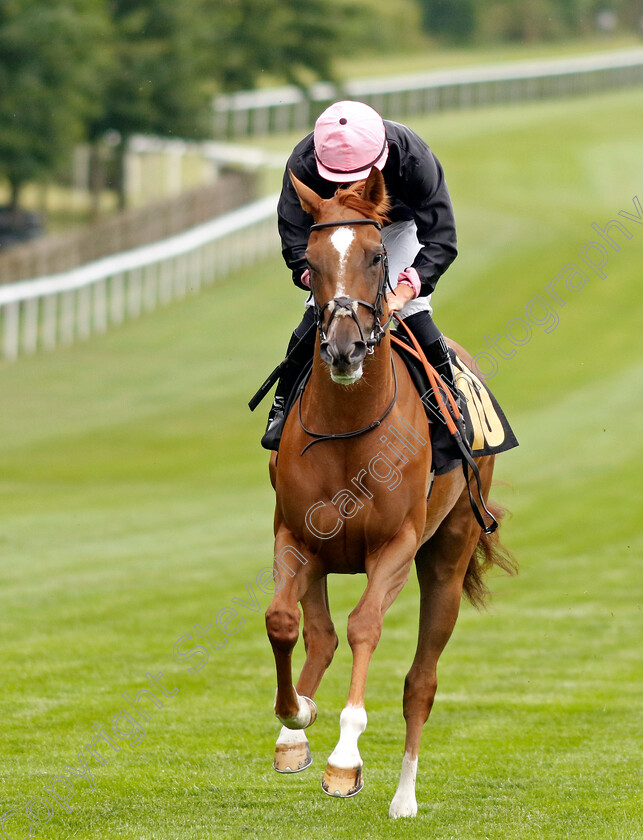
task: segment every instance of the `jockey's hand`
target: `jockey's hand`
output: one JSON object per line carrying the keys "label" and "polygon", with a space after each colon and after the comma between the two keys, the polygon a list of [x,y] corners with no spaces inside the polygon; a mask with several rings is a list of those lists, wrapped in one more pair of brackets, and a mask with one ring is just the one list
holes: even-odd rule
{"label": "jockey's hand", "polygon": [[394,291],[387,294],[387,301],[389,312],[399,311],[411,300],[415,298],[415,293],[413,289],[406,284],[399,284]]}

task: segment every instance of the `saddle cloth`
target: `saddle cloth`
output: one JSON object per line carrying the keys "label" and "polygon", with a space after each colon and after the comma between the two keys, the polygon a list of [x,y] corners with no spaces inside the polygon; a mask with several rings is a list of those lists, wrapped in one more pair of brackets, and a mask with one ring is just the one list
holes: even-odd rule
{"label": "saddle cloth", "polygon": [[[468,441],[474,458],[503,452],[519,446],[515,434],[493,394],[472,370],[466,366],[453,349],[449,348],[458,389],[462,395],[461,406]],[[398,347],[394,346],[407,367],[425,407],[431,427],[431,439],[433,454],[433,469],[437,475],[443,474],[461,465],[462,457],[444,422],[429,400],[430,387],[426,373],[418,360]]]}

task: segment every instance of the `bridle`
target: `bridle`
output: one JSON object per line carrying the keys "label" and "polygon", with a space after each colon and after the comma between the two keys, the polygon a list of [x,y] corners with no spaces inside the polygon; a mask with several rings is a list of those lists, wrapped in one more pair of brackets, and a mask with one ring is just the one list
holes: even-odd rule
{"label": "bridle", "polygon": [[[386,331],[386,326],[382,324],[383,304],[386,286],[390,287],[388,267],[388,256],[386,250],[382,245],[382,256],[380,276],[376,298],[373,303],[347,296],[338,296],[331,299],[320,307],[314,300],[314,306],[317,328],[322,342],[327,341],[327,334],[334,319],[338,316],[340,312],[344,313],[342,317],[350,316],[357,326],[360,334],[360,339],[365,345],[369,354],[373,352],[374,347],[378,345]],[[313,224],[309,230],[313,231],[333,227],[359,225],[373,225],[381,232],[382,226],[376,219],[360,218]],[[373,314],[373,327],[368,338],[364,337],[364,332],[357,316],[359,305],[367,309]],[[328,323],[324,329],[323,321],[326,310],[330,313]]]}
{"label": "bridle", "polygon": [[[323,325],[324,312],[328,309],[330,316],[326,331],[330,328],[333,320],[340,311],[345,311],[356,323],[360,333],[360,337],[366,346],[368,353],[373,353],[375,346],[379,345],[387,329],[387,324],[382,325],[383,304],[386,285],[389,284],[388,259],[386,251],[382,245],[382,262],[377,294],[374,303],[345,296],[339,296],[331,299],[321,307],[314,301],[317,328],[322,342],[328,340]],[[300,455],[304,454],[306,450],[315,444],[324,440],[334,440],[355,437],[378,428],[392,410],[397,400],[398,388],[397,375],[393,358],[391,357],[394,385],[394,393],[391,401],[380,418],[359,429],[343,433],[320,434],[308,429],[304,424],[302,416],[302,397],[307,378],[304,379],[299,388],[298,411],[300,425],[303,431],[314,439],[304,447]],[[333,227],[370,224],[381,230],[381,224],[373,219],[361,218],[330,222],[318,223],[311,226],[311,231]],[[372,312],[374,321],[370,337],[366,339],[357,315],[357,310],[360,305]]]}

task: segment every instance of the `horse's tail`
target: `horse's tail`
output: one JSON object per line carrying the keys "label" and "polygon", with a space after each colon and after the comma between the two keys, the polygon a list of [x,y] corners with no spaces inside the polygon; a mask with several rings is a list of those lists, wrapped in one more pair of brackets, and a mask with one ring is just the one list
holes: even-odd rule
{"label": "horse's tail", "polygon": [[[480,609],[484,606],[489,590],[484,580],[486,573],[494,566],[498,567],[509,575],[515,575],[518,571],[517,563],[511,554],[501,543],[498,530],[491,534],[486,534],[481,530],[479,541],[469,562],[463,585],[464,592],[469,601],[476,607]],[[496,503],[488,501],[486,505],[499,523],[508,511]]]}

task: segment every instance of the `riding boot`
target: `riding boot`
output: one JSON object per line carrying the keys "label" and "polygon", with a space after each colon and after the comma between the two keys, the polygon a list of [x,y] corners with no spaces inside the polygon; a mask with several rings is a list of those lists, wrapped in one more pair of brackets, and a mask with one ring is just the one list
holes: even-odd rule
{"label": "riding boot", "polygon": [[[261,439],[261,446],[268,450],[278,450],[280,440],[284,422],[285,409],[287,396],[276,392],[268,417],[266,430]],[[281,383],[284,377],[281,378],[278,387]]]}
{"label": "riding boot", "polygon": [[[312,357],[314,350],[315,334],[313,330],[308,331],[310,326],[314,321],[314,311],[309,306],[300,324],[293,333],[289,342],[287,351],[288,363],[285,367],[278,382],[272,406],[269,412],[266,431],[261,440],[261,446],[268,450],[278,450],[282,432],[286,417],[286,408],[291,394],[305,365]],[[298,346],[300,339],[305,336],[306,340]]]}
{"label": "riding boot", "polygon": [[461,395],[457,388],[454,371],[447,345],[442,334],[437,340],[426,346],[422,347],[428,362],[433,366],[436,371],[449,388],[456,401],[460,400]]}

